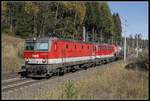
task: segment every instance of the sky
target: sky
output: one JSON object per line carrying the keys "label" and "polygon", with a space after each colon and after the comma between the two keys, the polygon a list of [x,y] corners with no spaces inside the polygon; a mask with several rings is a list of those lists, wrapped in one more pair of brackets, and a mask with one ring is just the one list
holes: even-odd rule
{"label": "sky", "polygon": [[149,15],[148,8],[148,2],[144,1],[138,2],[139,1],[131,2],[116,2],[118,1],[112,2],[113,1],[109,2],[108,3],[109,7],[112,13],[119,13],[121,19],[123,31],[122,36],[126,36],[127,38],[131,33],[133,37],[136,34],[142,33],[140,34],[142,34],[142,38],[144,39],[148,39],[148,23],[149,25],[148,20]]}

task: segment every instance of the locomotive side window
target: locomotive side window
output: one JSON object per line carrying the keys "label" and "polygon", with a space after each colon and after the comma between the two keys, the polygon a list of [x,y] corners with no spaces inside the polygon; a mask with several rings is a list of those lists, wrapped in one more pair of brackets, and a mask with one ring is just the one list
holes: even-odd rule
{"label": "locomotive side window", "polygon": [[110,45],[110,50],[112,50],[112,47]]}
{"label": "locomotive side window", "polygon": [[93,52],[94,50],[94,45],[93,47]]}
{"label": "locomotive side window", "polygon": [[100,52],[100,46],[98,46],[99,50]]}
{"label": "locomotive side window", "polygon": [[66,44],[66,49],[68,49],[68,44]]}
{"label": "locomotive side window", "polygon": [[100,50],[101,52],[102,48],[100,45]]}
{"label": "locomotive side window", "polygon": [[109,46],[105,46],[106,52],[108,48],[108,47]]}
{"label": "locomotive side window", "polygon": [[104,50],[106,50],[106,46],[102,46],[104,47]]}
{"label": "locomotive side window", "polygon": [[102,47],[103,51],[105,49],[103,45]]}
{"label": "locomotive side window", "polygon": [[112,47],[110,45],[110,50],[112,50]]}
{"label": "locomotive side window", "polygon": [[54,51],[58,50],[57,49],[57,43],[54,43]]}
{"label": "locomotive side window", "polygon": [[106,50],[109,50],[109,46],[106,46]]}
{"label": "locomotive side window", "polygon": [[96,51],[96,46],[93,46],[93,51]]}
{"label": "locomotive side window", "polygon": [[111,45],[110,50],[112,50],[112,46]]}

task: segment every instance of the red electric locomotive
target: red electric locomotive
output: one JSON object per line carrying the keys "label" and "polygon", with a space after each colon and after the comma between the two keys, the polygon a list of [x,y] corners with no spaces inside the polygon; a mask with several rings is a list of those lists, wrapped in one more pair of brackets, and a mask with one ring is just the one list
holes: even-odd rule
{"label": "red electric locomotive", "polygon": [[31,38],[26,40],[26,44],[24,52],[25,65],[24,65],[19,73],[24,77],[44,77],[48,78],[53,75],[56,74],[62,74],[65,72],[76,70],[77,68],[79,69],[84,68],[88,65],[86,64],[91,65],[92,63],[92,66],[102,62],[115,59],[118,53],[118,47],[114,46],[116,45],[104,44],[96,44],[83,42],[79,42],[54,38]]}

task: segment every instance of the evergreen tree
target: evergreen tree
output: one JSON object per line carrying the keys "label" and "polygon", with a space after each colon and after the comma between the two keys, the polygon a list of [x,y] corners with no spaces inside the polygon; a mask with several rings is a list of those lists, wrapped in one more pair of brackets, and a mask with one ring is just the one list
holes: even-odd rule
{"label": "evergreen tree", "polygon": [[116,13],[113,14],[114,28],[114,36],[115,36],[117,41],[121,41],[117,39],[120,39],[122,35],[121,36],[122,32],[121,21],[118,13],[114,14]]}

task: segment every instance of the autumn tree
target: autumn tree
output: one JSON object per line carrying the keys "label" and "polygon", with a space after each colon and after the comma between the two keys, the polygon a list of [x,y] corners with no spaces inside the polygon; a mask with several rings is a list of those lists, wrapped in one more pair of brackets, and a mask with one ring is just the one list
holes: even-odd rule
{"label": "autumn tree", "polygon": [[[87,32],[90,37],[90,41],[99,42],[108,42],[112,37],[116,35],[119,36],[121,29],[116,29],[117,24],[120,23],[118,19],[119,15],[115,15],[115,16],[114,20],[113,18],[108,5],[106,2],[78,2],[74,1],[70,2],[69,1],[57,2],[39,2],[26,1],[22,2],[3,2],[2,7],[2,29],[6,29],[6,28],[13,32],[17,35],[21,37],[29,37],[38,36],[36,37],[48,36],[62,38],[67,38],[75,40],[82,40],[83,36],[83,26],[85,26],[86,30],[86,34]],[[119,32],[116,34],[117,30]]]}

